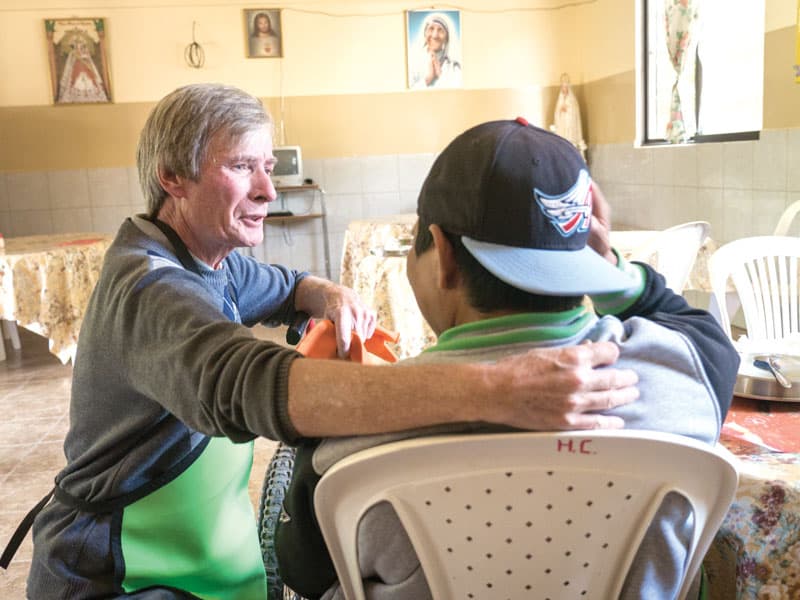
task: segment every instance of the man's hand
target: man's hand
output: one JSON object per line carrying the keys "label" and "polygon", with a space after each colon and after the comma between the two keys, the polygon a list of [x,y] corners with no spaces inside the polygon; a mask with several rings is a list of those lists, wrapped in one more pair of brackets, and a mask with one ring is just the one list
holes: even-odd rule
{"label": "man's hand", "polygon": [[337,350],[340,357],[345,357],[349,354],[352,330],[363,340],[367,340],[373,335],[376,325],[377,317],[375,311],[366,307],[355,292],[351,289],[317,277],[309,276],[302,280],[298,286],[295,298],[295,305],[298,310],[305,311],[313,317],[332,320],[336,327]]}
{"label": "man's hand", "polygon": [[589,246],[615,266],[617,265],[617,258],[612,250],[610,238],[611,228],[611,209],[603,194],[596,183],[592,182],[592,187],[591,192],[593,195],[592,214],[592,218],[588,241]]}
{"label": "man's hand", "polygon": [[595,368],[613,364],[619,356],[619,348],[609,341],[569,347],[534,350],[507,358],[485,368],[492,370],[488,378],[499,386],[495,406],[482,407],[490,412],[490,421],[527,429],[546,430],[594,429],[601,428],[621,428],[625,425],[621,418],[593,413],[632,402],[638,398],[639,392],[634,386],[638,380],[636,373],[630,370]]}

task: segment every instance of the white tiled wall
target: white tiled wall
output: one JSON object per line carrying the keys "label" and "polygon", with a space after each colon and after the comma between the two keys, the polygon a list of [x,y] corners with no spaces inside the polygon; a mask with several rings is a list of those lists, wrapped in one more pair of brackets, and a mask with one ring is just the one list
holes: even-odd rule
{"label": "white tiled wall", "polygon": [[100,232],[115,233],[124,218],[131,214],[144,211],[144,201],[138,187],[138,180],[135,168],[104,169],[0,173],[0,231],[6,237],[67,232]]}
{"label": "white tiled wall", "polygon": [[[763,130],[758,141],[701,144],[694,146],[635,148],[630,144],[596,145],[590,147],[588,158],[593,177],[600,185],[612,208],[612,222],[635,228],[660,229],[688,221],[703,220],[711,223],[711,236],[718,245],[742,237],[771,234],[785,208],[800,198],[800,129]],[[698,292],[686,294],[689,301],[699,306],[707,306],[708,295]],[[790,231],[790,235],[800,235],[800,219],[796,219]]]}
{"label": "white tiled wall", "polygon": [[[128,215],[145,212],[145,202],[140,191],[135,167],[21,173],[0,172],[0,231],[5,237],[66,232],[99,232],[114,233]],[[350,221],[400,213],[415,212],[417,193],[434,158],[434,154],[412,154],[336,158],[304,161],[304,175],[322,186],[326,193],[332,278],[338,281],[344,233]],[[324,277],[325,269],[322,223],[318,219],[283,225],[266,225],[264,245],[251,251],[258,259],[310,271]],[[320,211],[319,201],[312,193],[283,195],[285,208],[297,214]]]}
{"label": "white tiled wall", "polygon": [[[691,220],[704,220],[710,222],[712,239],[720,243],[747,236],[771,234],[783,210],[790,204],[800,199],[800,129],[762,130],[760,140],[674,147],[633,148],[631,144],[596,145],[590,147],[588,158],[593,177],[599,184],[612,205],[614,222],[642,229],[659,229]],[[800,235],[800,219],[790,233]]]}
{"label": "white tiled wall", "polygon": [[[784,208],[800,198],[800,129],[762,130],[760,140],[675,147],[633,148],[631,144],[591,145],[588,155],[591,172],[612,204],[614,222],[638,228],[658,229],[694,219],[711,222],[713,239],[720,243],[744,236],[770,234]],[[145,211],[135,167],[44,172],[0,173],[0,230],[6,237],[45,233],[78,231],[114,233],[127,215]],[[332,275],[338,281],[343,235],[349,221],[415,211],[418,191],[435,157],[432,153],[334,158],[304,161],[305,175],[321,185],[326,192]],[[325,275],[322,224],[318,219],[285,226],[267,225],[264,245],[252,251],[257,258]],[[294,194],[285,196],[286,208],[298,214],[318,211],[312,194]],[[791,232],[800,236],[800,218]]]}

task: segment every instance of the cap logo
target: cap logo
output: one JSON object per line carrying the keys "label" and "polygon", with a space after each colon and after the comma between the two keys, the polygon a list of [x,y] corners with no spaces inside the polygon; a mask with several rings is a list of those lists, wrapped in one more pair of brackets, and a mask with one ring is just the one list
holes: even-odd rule
{"label": "cap logo", "polygon": [[545,216],[563,237],[569,237],[576,233],[586,232],[590,225],[592,210],[591,180],[587,171],[581,168],[577,181],[571,188],[561,195],[548,195],[534,187],[535,200]]}

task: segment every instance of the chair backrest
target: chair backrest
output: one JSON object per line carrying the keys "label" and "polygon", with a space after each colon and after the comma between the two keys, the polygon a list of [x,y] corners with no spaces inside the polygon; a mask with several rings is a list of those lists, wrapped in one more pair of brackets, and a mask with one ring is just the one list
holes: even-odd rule
{"label": "chair backrest", "polygon": [[798,200],[788,206],[781,215],[773,233],[776,236],[785,236],[789,234],[790,227],[794,219],[800,210],[800,200]]}
{"label": "chair backrest", "polygon": [[681,224],[668,228],[659,232],[643,245],[633,250],[628,260],[637,260],[651,265],[665,277],[667,286],[677,293],[681,293],[685,287],[699,251],[709,234],[710,230],[710,223],[703,221],[695,221]]}
{"label": "chair backrest", "polygon": [[756,236],[736,240],[723,245],[713,253],[708,262],[709,276],[713,294],[720,312],[720,322],[723,329],[731,336],[731,317],[728,312],[726,298],[727,283],[729,278],[739,299],[745,322],[748,340],[780,340],[799,331],[798,259],[800,255],[800,238],[787,236]]}
{"label": "chair backrest", "polygon": [[695,525],[680,597],[684,596],[733,499],[738,479],[735,459],[727,452],[678,435],[629,430],[583,432],[479,434],[426,437],[401,441],[358,452],[339,462],[321,478],[315,493],[315,510],[346,599],[363,600],[364,594],[356,553],[357,527],[361,516],[371,505],[384,500],[392,504],[413,545],[435,599],[530,597],[552,598],[577,597],[586,589],[594,598],[616,598],[650,521],[667,493],[675,490],[686,497],[694,510]]}

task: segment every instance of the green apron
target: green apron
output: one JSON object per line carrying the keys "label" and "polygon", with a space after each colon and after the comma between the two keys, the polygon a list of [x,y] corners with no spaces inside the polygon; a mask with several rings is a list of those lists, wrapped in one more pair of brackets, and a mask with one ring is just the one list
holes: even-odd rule
{"label": "green apron", "polygon": [[257,535],[256,521],[248,493],[248,484],[253,455],[253,443],[235,444],[226,438],[212,438],[207,447],[188,469],[165,486],[124,508],[122,519],[121,542],[125,571],[122,587],[127,593],[153,586],[168,586],[189,592],[203,599],[238,600],[254,600],[267,598],[266,576]]}

